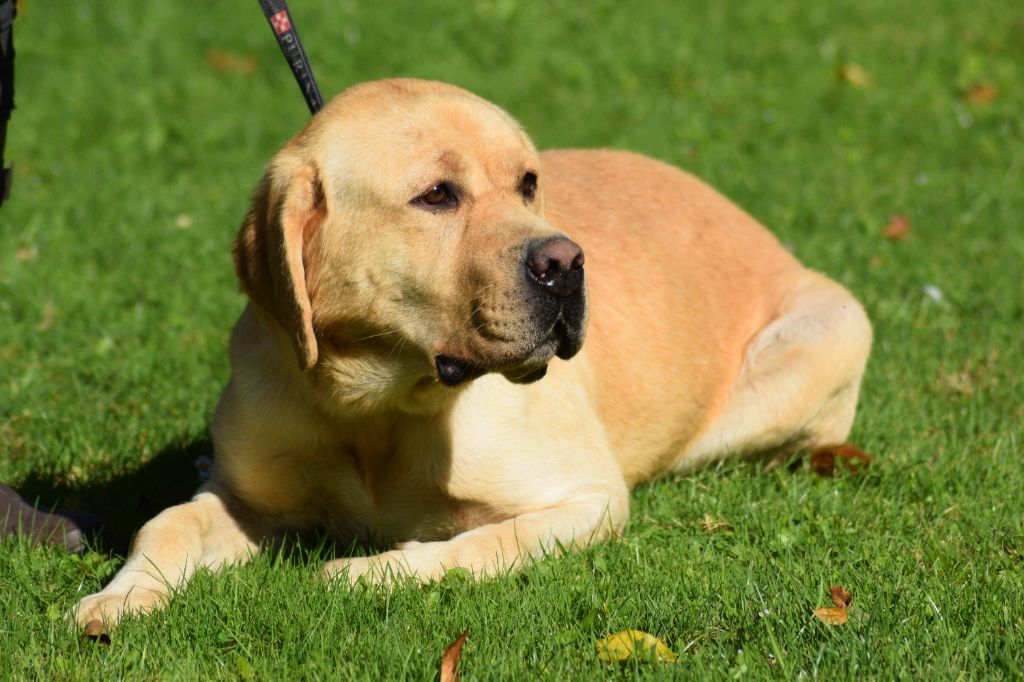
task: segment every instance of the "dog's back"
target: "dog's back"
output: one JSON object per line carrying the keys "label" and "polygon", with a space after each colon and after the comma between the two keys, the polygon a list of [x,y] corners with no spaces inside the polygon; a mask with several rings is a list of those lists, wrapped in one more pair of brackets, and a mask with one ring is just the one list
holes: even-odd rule
{"label": "dog's back", "polygon": [[547,216],[551,222],[579,242],[586,254],[587,285],[591,300],[589,324],[584,351],[596,377],[595,395],[612,445],[630,484],[667,470],[722,409],[729,387],[739,372],[746,343],[775,315],[781,299],[805,270],[764,227],[702,181],[666,164],[626,151],[572,151],[543,152]]}

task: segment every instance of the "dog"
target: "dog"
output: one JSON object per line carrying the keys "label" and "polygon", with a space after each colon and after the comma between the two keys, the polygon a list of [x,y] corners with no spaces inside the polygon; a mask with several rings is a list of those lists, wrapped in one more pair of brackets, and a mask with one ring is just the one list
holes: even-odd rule
{"label": "dog", "polygon": [[322,570],[327,581],[435,580],[457,566],[481,578],[514,570],[537,558],[607,539],[626,524],[630,489],[644,480],[734,457],[780,459],[800,450],[845,442],[852,423],[873,333],[864,309],[844,287],[800,264],[765,228],[703,182],[662,162],[622,151],[536,151],[525,131],[504,110],[458,87],[431,81],[392,79],[359,84],[338,95],[274,156],[259,184],[232,250],[238,277],[249,302],[230,335],[231,375],[213,418],[214,461],[211,476],[191,501],[165,510],[141,528],[123,568],[103,590],[79,601],[71,616],[81,626],[158,608],[202,566],[212,570],[244,561],[285,534],[320,527],[340,544],[387,549],[376,555],[331,559]]}

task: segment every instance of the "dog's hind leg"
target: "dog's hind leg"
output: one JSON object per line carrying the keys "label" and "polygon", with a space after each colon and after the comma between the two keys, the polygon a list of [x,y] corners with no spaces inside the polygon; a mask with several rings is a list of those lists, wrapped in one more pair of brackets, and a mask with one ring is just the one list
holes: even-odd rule
{"label": "dog's hind leg", "polygon": [[162,607],[169,598],[171,591],[184,586],[197,568],[203,566],[216,569],[225,564],[245,561],[255,552],[261,539],[258,526],[249,513],[230,502],[229,498],[213,488],[202,489],[191,501],[167,509],[144,525],[137,535],[126,563],[110,583],[103,590],[80,600],[69,615],[82,627],[96,619],[112,626],[126,613],[144,613]]}
{"label": "dog's hind leg", "polygon": [[689,469],[731,456],[763,456],[773,463],[798,450],[844,442],[853,423],[861,381],[872,341],[871,325],[861,305],[843,287],[816,273],[810,272],[802,278],[782,303],[780,313],[749,341],[739,373],[718,416],[676,462],[676,469]]}

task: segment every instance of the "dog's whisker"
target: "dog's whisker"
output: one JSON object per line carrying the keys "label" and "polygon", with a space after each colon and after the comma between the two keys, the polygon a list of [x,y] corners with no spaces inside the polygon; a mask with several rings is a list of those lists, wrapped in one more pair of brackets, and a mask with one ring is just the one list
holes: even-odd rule
{"label": "dog's whisker", "polygon": [[[480,301],[478,305],[470,312],[469,316],[465,319],[463,324],[467,327],[473,322],[474,316],[486,306],[486,302]],[[497,286],[496,282],[482,287],[473,295],[464,300],[468,302],[478,298],[483,292],[490,288]],[[472,331],[474,332],[479,331],[482,325]]]}
{"label": "dog's whisker", "polygon": [[466,299],[467,301],[477,297],[488,289],[493,288],[498,285],[496,282],[492,282],[483,286],[473,294]]}
{"label": "dog's whisker", "polygon": [[399,339],[392,347],[388,354],[385,358],[386,360],[391,358],[395,351],[400,349],[403,344],[403,339]]}
{"label": "dog's whisker", "polygon": [[399,333],[399,330],[392,330],[383,332],[373,334],[356,339],[353,340],[353,343],[357,343],[363,341],[387,335]]}

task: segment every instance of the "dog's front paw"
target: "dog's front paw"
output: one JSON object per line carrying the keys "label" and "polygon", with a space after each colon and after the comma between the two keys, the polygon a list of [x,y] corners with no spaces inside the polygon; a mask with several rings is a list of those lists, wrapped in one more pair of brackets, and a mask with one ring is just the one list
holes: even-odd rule
{"label": "dog's front paw", "polygon": [[322,570],[321,574],[324,579],[333,582],[341,582],[346,581],[353,586],[359,583],[361,579],[365,582],[376,585],[399,580],[412,574],[395,558],[382,554],[369,557],[355,557],[338,559],[326,562]]}
{"label": "dog's front paw", "polygon": [[102,591],[84,598],[77,603],[67,615],[67,621],[84,629],[94,621],[101,623],[108,628],[115,626],[126,613],[147,613],[163,605],[166,600],[166,594],[150,590],[136,589],[129,593]]}
{"label": "dog's front paw", "polygon": [[400,582],[407,579],[412,579],[424,582],[438,578],[437,571],[429,570],[429,565],[425,563],[416,551],[410,551],[412,542],[404,548],[367,557],[354,557],[338,559],[327,562],[324,566],[321,574],[324,579],[331,581],[346,581],[351,585],[356,585],[361,581],[376,585]]}

